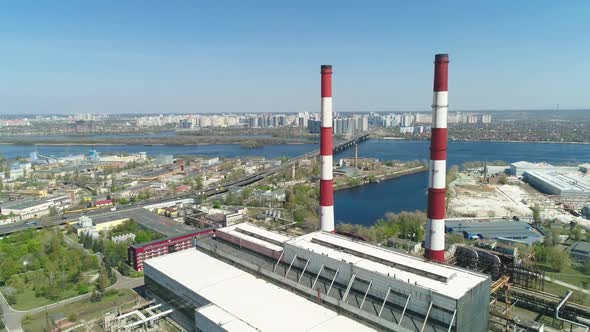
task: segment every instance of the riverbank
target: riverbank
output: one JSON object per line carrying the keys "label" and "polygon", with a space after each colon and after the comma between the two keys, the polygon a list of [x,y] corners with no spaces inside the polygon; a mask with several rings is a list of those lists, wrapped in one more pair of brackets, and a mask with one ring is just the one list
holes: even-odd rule
{"label": "riverbank", "polygon": [[[379,182],[386,181],[396,179],[404,176],[411,175],[419,173],[427,172],[428,168],[425,166],[420,166],[388,174],[384,174],[375,176],[375,180]],[[348,184],[338,185],[334,186],[334,191],[341,191],[354,188],[360,187],[368,184],[375,183],[375,182],[368,180],[362,180],[357,184],[352,185]]]}
{"label": "riverbank", "polygon": [[[512,140],[477,140],[455,139],[449,138],[449,142],[466,143],[508,143],[531,144],[574,144],[589,145],[590,142],[575,142],[567,141],[569,142],[553,141],[534,141]],[[431,138],[424,138],[422,139],[414,137],[406,138],[407,137],[384,136],[383,137],[371,135],[370,138],[375,140],[394,141],[409,141],[407,142],[415,141],[424,141],[429,142]]]}
{"label": "riverbank", "polygon": [[256,148],[268,145],[278,145],[309,144],[316,143],[316,141],[304,138],[256,137],[209,136],[175,136],[173,137],[164,137],[148,138],[150,137],[134,138],[117,137],[107,138],[59,138],[53,139],[49,137],[45,138],[33,139],[1,138],[0,144],[9,145],[51,146],[89,146],[94,145],[98,146],[113,145],[141,145],[152,146],[156,145],[165,146],[192,145],[220,145],[229,144],[242,145],[246,144],[250,148]]}

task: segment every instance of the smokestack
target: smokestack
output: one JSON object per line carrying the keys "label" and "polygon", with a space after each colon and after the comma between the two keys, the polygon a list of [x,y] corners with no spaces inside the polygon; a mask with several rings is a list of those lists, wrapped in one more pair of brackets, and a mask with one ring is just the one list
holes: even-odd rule
{"label": "smokestack", "polygon": [[425,243],[426,251],[426,257],[432,260],[440,262],[444,262],[445,238],[445,220],[446,168],[447,146],[448,137],[447,128],[448,92],[448,68],[449,58],[447,54],[436,54],[435,59],[433,109],[433,117],[431,140],[429,173],[428,206],[427,214],[428,220]]}
{"label": "smokestack", "polygon": [[320,227],[322,231],[334,232],[333,186],[333,162],[332,153],[333,149],[332,110],[332,65],[321,65],[321,120],[320,143],[320,160],[321,164],[320,183]]}

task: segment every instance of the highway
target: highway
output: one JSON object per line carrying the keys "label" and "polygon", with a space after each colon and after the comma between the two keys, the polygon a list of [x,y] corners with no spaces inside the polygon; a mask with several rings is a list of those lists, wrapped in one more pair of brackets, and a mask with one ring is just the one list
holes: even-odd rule
{"label": "highway", "polygon": [[[318,149],[291,159],[287,162],[273,168],[245,176],[239,179],[220,185],[216,185],[196,193],[174,195],[154,200],[149,200],[141,203],[117,207],[117,211],[110,211],[110,207],[85,212],[68,214],[45,218],[42,220],[27,220],[15,223],[0,226],[0,236],[7,235],[12,233],[29,229],[39,229],[49,227],[61,226],[69,222],[75,222],[83,215],[91,217],[94,216],[105,216],[109,214],[116,214],[122,211],[135,209],[162,202],[188,198],[202,198],[209,197],[226,192],[233,187],[240,187],[247,186],[279,172],[290,167],[303,159],[314,158],[319,156],[319,149]],[[336,153],[365,140],[369,137],[370,133],[363,133],[337,143],[333,148]]]}

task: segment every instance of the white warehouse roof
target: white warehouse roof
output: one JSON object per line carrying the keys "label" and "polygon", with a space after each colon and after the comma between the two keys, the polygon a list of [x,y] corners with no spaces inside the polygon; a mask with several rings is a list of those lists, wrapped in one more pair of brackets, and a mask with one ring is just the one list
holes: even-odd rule
{"label": "white warehouse roof", "polygon": [[430,289],[434,292],[456,299],[460,298],[467,292],[479,284],[487,280],[487,276],[451,266],[437,264],[418,258],[389,250],[330,233],[320,231],[298,237],[293,240],[289,244],[341,261],[345,261],[363,269],[388,276],[406,282]]}
{"label": "white warehouse roof", "polygon": [[148,260],[145,264],[208,300],[216,307],[208,306],[198,309],[200,314],[213,320],[222,323],[223,328],[229,331],[249,331],[253,329],[264,331],[298,332],[303,331],[319,332],[324,331],[375,331],[371,328],[264,280],[222,261],[196,250],[186,250]]}

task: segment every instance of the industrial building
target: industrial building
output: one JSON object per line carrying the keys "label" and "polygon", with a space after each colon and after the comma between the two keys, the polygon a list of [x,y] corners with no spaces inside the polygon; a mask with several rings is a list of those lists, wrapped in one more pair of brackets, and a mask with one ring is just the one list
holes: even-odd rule
{"label": "industrial building", "polygon": [[[334,311],[381,330],[406,331],[486,331],[489,314],[489,276],[451,266],[441,265],[327,232],[319,231],[294,238],[249,224],[243,223],[216,230],[214,238],[202,237],[196,241],[197,248],[146,261],[144,267],[148,295],[173,307],[178,306],[185,312],[172,314],[173,318],[190,330],[198,329],[206,331],[234,331],[230,324],[241,326],[245,322],[252,327],[265,331],[316,331],[303,325],[308,318],[307,306],[314,304],[316,312],[323,312],[334,319],[316,322],[319,331],[350,331],[371,329],[344,317],[336,315]],[[281,316],[284,312],[297,313],[288,317]],[[230,262],[232,273],[224,272],[229,268],[225,262]],[[306,303],[296,307],[291,301]],[[324,308],[305,299],[324,304]],[[259,308],[269,309],[273,313],[266,313]],[[266,294],[277,294],[266,300]],[[290,317],[306,317],[294,320]],[[308,317],[314,321],[314,315]],[[196,315],[195,322],[190,321]]]}
{"label": "industrial building", "polygon": [[510,175],[521,177],[525,172],[536,171],[545,171],[553,169],[553,165],[545,163],[533,163],[524,161],[515,162],[510,164]]}
{"label": "industrial building", "polygon": [[278,286],[223,261],[196,250],[188,250],[150,260],[145,263],[145,282],[147,294],[158,301],[172,306],[170,317],[188,331],[326,331],[372,331],[375,330]]}
{"label": "industrial building", "polygon": [[59,196],[56,196],[43,199],[23,199],[4,203],[0,205],[0,214],[6,216],[18,216],[17,221],[30,219],[48,215],[50,214],[50,209],[55,208],[61,210],[68,207],[71,203],[70,197],[66,195]]}
{"label": "industrial building", "polygon": [[128,263],[135,271],[143,271],[143,264],[145,260],[192,248],[195,246],[193,241],[199,237],[204,236],[213,232],[213,229],[205,229],[197,232],[193,232],[178,236],[174,236],[143,243],[132,245],[128,247]]}
{"label": "industrial building", "polygon": [[217,237],[231,243],[265,255],[279,260],[283,253],[283,247],[284,243],[292,239],[291,237],[274,232],[269,231],[249,223],[240,223],[228,227],[217,229],[215,233]]}
{"label": "industrial building", "polygon": [[[132,219],[143,227],[168,237],[180,236],[194,231],[194,228],[175,221],[169,218],[155,214],[143,208],[138,207],[133,209],[121,210],[92,216],[92,225],[88,226],[93,228],[97,232],[108,230]],[[78,223],[71,226],[79,234],[85,226]]]}
{"label": "industrial building", "polygon": [[583,264],[589,261],[590,261],[590,243],[588,242],[576,242],[571,246],[570,250],[570,254],[573,260],[578,263]]}
{"label": "industrial building", "polygon": [[[347,285],[348,293],[353,288],[383,300],[397,302],[405,311],[427,318],[423,323],[428,326],[430,320],[433,325],[454,326],[457,331],[487,331],[487,327],[480,323],[488,320],[489,277],[454,267],[436,264],[414,257],[327,232],[314,232],[296,238],[286,243],[283,261],[298,265],[313,274],[323,275],[342,285]],[[411,323],[405,327],[411,329]]]}
{"label": "industrial building", "polygon": [[467,220],[463,221],[446,221],[446,233],[462,233],[465,238],[470,239],[478,239],[497,240],[508,243],[521,243],[529,245],[538,242],[542,242],[544,236],[540,231],[524,221],[488,221]]}
{"label": "industrial building", "polygon": [[590,186],[586,183],[582,182],[567,174],[554,171],[541,172],[537,171],[528,171],[523,174],[523,178],[530,184],[542,191],[550,195],[569,196],[585,196],[590,198]]}

